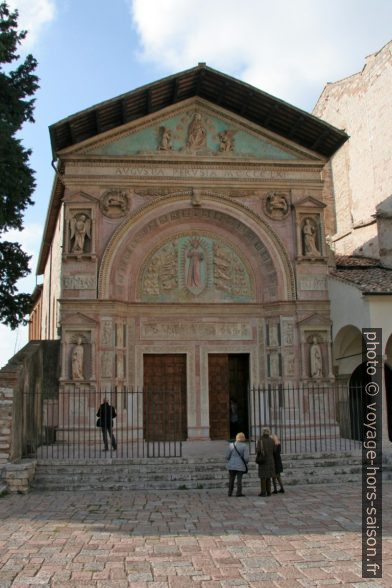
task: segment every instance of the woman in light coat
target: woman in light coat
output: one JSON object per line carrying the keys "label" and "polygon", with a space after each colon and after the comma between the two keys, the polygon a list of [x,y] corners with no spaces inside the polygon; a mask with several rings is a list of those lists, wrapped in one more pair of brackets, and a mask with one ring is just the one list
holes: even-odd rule
{"label": "woman in light coat", "polygon": [[229,487],[228,496],[232,496],[234,486],[235,478],[237,478],[237,490],[236,497],[243,497],[242,488],[242,475],[247,472],[247,464],[249,460],[249,449],[248,445],[245,441],[245,435],[242,433],[238,433],[234,443],[230,443],[226,453],[227,465],[229,472]]}

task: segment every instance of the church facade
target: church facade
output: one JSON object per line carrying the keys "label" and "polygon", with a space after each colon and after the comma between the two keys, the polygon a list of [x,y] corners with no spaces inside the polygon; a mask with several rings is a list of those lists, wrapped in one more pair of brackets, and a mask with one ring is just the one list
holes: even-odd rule
{"label": "church facade", "polygon": [[[56,170],[37,272],[44,277],[32,315],[32,333],[40,339],[61,339],[59,390],[63,394],[151,389],[156,407],[162,399],[181,423],[182,440],[226,439],[228,435],[230,404],[234,402],[242,413],[249,412],[247,394],[248,386],[329,385],[334,379],[331,351],[331,322],[327,278],[330,256],[326,236],[334,232],[331,184],[326,163],[348,137],[327,123],[200,63],[198,67],[159,81],[69,117],[50,128]],[[173,388],[179,392],[173,399],[164,394]]]}

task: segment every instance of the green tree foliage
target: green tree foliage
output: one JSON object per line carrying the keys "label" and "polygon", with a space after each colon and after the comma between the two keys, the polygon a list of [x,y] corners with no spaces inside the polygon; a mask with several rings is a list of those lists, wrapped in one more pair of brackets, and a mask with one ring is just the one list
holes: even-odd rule
{"label": "green tree foliage", "polygon": [[23,214],[27,206],[32,204],[31,196],[35,187],[34,175],[28,164],[31,150],[25,149],[16,135],[25,122],[33,122],[34,99],[30,98],[38,88],[38,78],[33,73],[38,64],[33,56],[28,54],[22,63],[16,51],[26,35],[26,31],[17,31],[18,10],[11,13],[6,3],[2,2],[0,6],[0,322],[14,328],[21,322],[30,309],[31,298],[29,294],[17,293],[16,283],[19,278],[26,276],[29,272],[28,262],[30,258],[22,249],[20,243],[4,240],[4,233],[11,229],[23,230]]}

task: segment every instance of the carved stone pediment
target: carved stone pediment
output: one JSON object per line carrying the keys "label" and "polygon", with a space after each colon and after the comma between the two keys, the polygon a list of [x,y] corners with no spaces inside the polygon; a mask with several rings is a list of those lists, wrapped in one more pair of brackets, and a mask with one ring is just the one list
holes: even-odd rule
{"label": "carved stone pediment", "polygon": [[80,326],[87,327],[89,326],[92,327],[97,325],[97,322],[93,319],[82,313],[76,313],[71,315],[65,315],[62,321],[62,325],[67,327],[71,326],[76,327]]}
{"label": "carved stone pediment", "polygon": [[86,202],[92,202],[96,203],[99,202],[99,199],[83,191],[80,191],[69,194],[67,194],[64,199],[64,200],[68,202],[72,202],[72,204],[82,204]]}
{"label": "carved stone pediment", "polygon": [[319,313],[314,313],[303,319],[298,322],[298,326],[302,327],[309,327],[311,328],[316,327],[329,327],[331,324],[331,320],[327,317],[323,315],[317,314]]}
{"label": "carved stone pediment", "polygon": [[321,209],[326,207],[326,204],[316,198],[312,196],[306,196],[300,200],[293,203],[293,204],[296,209],[301,208],[308,209],[312,208],[312,209],[316,208]]}
{"label": "carved stone pediment", "polygon": [[67,153],[77,152],[90,156],[128,156],[147,155],[159,158],[193,156],[204,156],[254,159],[271,161],[275,160],[293,162],[300,160],[320,161],[317,155],[289,141],[202,99],[196,98],[184,104],[175,105],[106,133],[104,137],[97,137],[86,142],[83,147],[68,148]]}

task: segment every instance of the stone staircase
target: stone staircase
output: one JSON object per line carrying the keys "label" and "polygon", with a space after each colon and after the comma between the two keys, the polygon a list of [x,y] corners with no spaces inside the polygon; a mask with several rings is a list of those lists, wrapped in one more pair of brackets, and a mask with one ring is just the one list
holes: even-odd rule
{"label": "stone staircase", "polygon": [[[109,457],[104,459],[62,460],[38,460],[35,477],[32,483],[32,489],[53,491],[60,490],[105,491],[128,490],[174,490],[226,488],[228,476],[225,459],[206,457],[130,459],[114,459]],[[283,478],[285,485],[331,483],[361,483],[361,456],[357,453],[343,453],[299,454],[282,456],[284,469]],[[260,488],[254,456],[251,456],[248,475],[244,476],[243,483],[245,489],[251,489],[255,492]]]}

